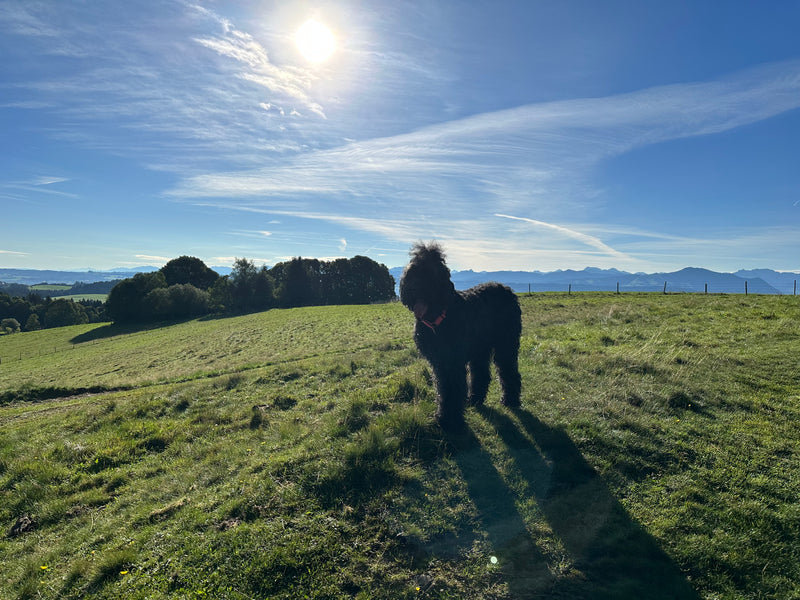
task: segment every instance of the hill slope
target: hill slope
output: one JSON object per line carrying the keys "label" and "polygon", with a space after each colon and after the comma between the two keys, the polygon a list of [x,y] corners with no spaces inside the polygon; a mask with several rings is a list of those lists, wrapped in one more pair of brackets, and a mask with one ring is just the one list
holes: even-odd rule
{"label": "hill slope", "polygon": [[8,399],[62,394],[62,398],[0,405],[0,518],[6,534],[0,540],[0,598],[538,598],[729,598],[791,597],[800,593],[800,562],[795,554],[800,525],[796,499],[800,494],[800,388],[793,350],[800,331],[800,310],[794,298],[616,294],[522,296],[524,327],[521,351],[524,397],[521,411],[502,409],[494,384],[484,410],[468,409],[469,432],[447,437],[432,423],[433,394],[427,367],[418,358],[411,341],[412,316],[400,306],[322,307],[185,323],[138,333],[88,326],[0,337],[0,388]]}

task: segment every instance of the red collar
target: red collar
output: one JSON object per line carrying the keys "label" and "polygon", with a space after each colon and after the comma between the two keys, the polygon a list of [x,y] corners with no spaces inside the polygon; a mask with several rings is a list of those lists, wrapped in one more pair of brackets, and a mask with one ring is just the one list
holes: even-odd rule
{"label": "red collar", "polygon": [[421,322],[428,327],[435,333],[436,331],[436,327],[438,327],[446,317],[446,309],[433,321],[428,321],[424,319],[420,319]]}

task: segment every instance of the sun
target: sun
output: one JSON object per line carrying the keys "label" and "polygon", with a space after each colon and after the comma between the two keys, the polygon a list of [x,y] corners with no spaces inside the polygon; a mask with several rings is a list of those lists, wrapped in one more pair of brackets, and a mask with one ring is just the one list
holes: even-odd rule
{"label": "sun", "polygon": [[307,21],[300,27],[296,33],[295,38],[296,45],[300,52],[309,62],[320,63],[328,59],[332,54],[335,48],[335,39],[333,33],[324,24],[312,19]]}

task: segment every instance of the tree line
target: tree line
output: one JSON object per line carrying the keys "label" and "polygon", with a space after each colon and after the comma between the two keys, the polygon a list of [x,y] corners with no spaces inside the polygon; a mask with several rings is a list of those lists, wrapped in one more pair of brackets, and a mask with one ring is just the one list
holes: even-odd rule
{"label": "tree line", "polygon": [[363,256],[331,261],[297,258],[276,264],[272,268],[258,267],[247,258],[236,259],[230,275],[221,276],[195,257],[182,256],[170,261],[157,272],[137,274],[133,277],[118,281],[111,289],[105,304],[99,301],[44,298],[31,291],[24,297],[0,293],[0,333],[10,333],[109,320],[121,323],[137,323],[196,317],[212,313],[232,314],[302,306],[342,304],[365,304],[394,300],[394,279],[385,266]]}
{"label": "tree line", "polygon": [[231,314],[259,311],[277,307],[284,308],[303,306],[337,304],[360,304],[389,301],[394,298],[394,279],[385,266],[363,256],[332,261],[298,258],[276,264],[272,268],[258,267],[246,258],[236,259],[230,275],[220,276],[196,257],[183,256],[169,261],[161,270],[150,273],[141,273],[120,282],[111,290],[105,305],[107,316],[116,322],[123,323],[144,322],[171,319],[190,318],[212,313]]}
{"label": "tree line", "polygon": [[5,293],[0,293],[0,333],[14,333],[22,330],[29,331],[70,325],[100,322],[106,319],[102,301],[93,300],[83,300],[76,302],[70,299],[53,299],[49,297],[43,298],[35,293],[30,293],[24,297],[11,296]]}

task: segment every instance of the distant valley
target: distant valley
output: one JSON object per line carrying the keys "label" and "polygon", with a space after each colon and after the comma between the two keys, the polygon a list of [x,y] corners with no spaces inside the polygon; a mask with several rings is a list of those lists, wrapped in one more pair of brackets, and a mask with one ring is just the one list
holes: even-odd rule
{"label": "distant valley", "polygon": [[[12,284],[20,284],[30,286],[43,283],[56,284],[67,284],[71,285],[77,282],[87,283],[108,282],[133,277],[136,273],[158,271],[159,267],[146,266],[136,269],[116,269],[108,271],[96,271],[92,270],[80,271],[17,269],[0,268],[0,283]],[[231,271],[231,267],[210,267],[221,275],[228,275]]]}

